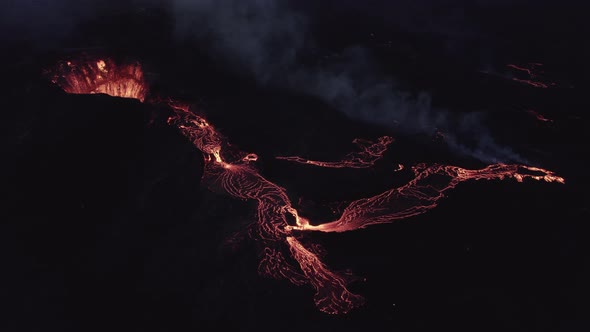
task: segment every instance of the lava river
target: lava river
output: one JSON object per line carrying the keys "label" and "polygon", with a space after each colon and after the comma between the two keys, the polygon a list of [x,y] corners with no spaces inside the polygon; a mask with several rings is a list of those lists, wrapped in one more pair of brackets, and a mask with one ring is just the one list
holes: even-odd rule
{"label": "lava river", "polygon": [[[238,199],[255,201],[257,205],[253,236],[263,245],[259,267],[260,274],[289,281],[296,285],[310,285],[315,290],[314,301],[320,311],[330,314],[343,314],[362,304],[364,300],[362,296],[351,293],[347,288],[347,277],[332,271],[320,259],[313,249],[305,247],[299,240],[307,231],[334,232],[352,231],[372,225],[388,223],[425,213],[435,207],[446,191],[467,180],[499,180],[511,178],[521,182],[525,179],[564,183],[564,179],[547,170],[523,165],[492,164],[482,169],[470,170],[454,166],[417,164],[412,167],[415,177],[405,185],[391,189],[372,197],[361,198],[348,204],[337,219],[323,224],[316,224],[300,215],[290,200],[286,189],[262,176],[255,166],[257,154],[233,150],[228,142],[206,119],[192,111],[189,106],[167,99],[166,103],[172,108],[174,115],[167,120],[169,124],[179,129],[204,155],[205,165],[203,180],[210,187],[215,187]],[[120,65],[109,59],[64,60],[49,71],[51,80],[68,93],[103,93],[114,96],[132,98],[148,103],[162,103],[163,98],[151,100],[146,98],[148,90],[140,66],[136,64]],[[380,137],[376,143],[359,139],[355,141],[361,151],[349,154],[340,161],[314,161],[295,156],[278,158],[285,160],[319,167],[338,168],[363,168],[370,167],[381,158],[393,140],[389,137]]]}

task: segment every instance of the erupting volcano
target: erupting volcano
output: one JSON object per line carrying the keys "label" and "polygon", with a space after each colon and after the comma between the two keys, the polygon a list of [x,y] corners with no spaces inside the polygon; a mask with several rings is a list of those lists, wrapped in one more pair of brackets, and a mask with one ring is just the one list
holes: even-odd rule
{"label": "erupting volcano", "polygon": [[147,86],[141,66],[137,63],[121,65],[110,59],[96,58],[98,59],[88,59],[63,61],[57,65],[58,70],[51,77],[51,81],[59,86],[67,93],[80,94],[90,94],[101,93],[119,97],[136,99],[143,102],[147,93]]}
{"label": "erupting volcano", "polygon": [[[203,179],[210,187],[220,188],[233,198],[256,201],[256,218],[253,235],[262,245],[259,272],[264,275],[286,279],[296,285],[310,284],[315,291],[314,300],[318,309],[329,314],[343,314],[364,303],[364,298],[348,291],[346,277],[330,270],[320,259],[312,248],[308,248],[300,241],[306,231],[339,232],[351,231],[378,224],[388,223],[425,213],[434,208],[447,191],[468,180],[500,180],[512,178],[519,182],[529,180],[564,183],[564,179],[545,169],[523,165],[495,164],[476,170],[447,165],[418,163],[412,166],[414,178],[405,185],[390,189],[371,197],[360,198],[349,203],[333,221],[317,224],[300,214],[292,202],[287,188],[266,179],[255,165],[258,158],[256,154],[235,150],[218,130],[202,116],[192,111],[188,104],[167,99],[166,103],[174,112],[167,122],[182,132],[203,155],[205,164]],[[70,60],[60,63],[50,71],[50,80],[68,93],[80,94],[99,93],[145,101],[148,90],[139,64],[121,65],[110,59],[92,60]],[[361,151],[349,153],[341,161],[316,161],[297,156],[275,158],[302,164],[328,168],[369,168],[382,158],[393,139],[384,135],[375,142],[357,138],[354,142]],[[149,103],[162,103],[156,100]]]}

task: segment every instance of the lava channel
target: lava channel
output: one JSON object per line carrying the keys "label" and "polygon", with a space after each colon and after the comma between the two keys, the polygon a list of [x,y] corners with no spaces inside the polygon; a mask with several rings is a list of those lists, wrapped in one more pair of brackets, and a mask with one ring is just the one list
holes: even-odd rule
{"label": "lava channel", "polygon": [[[298,240],[308,231],[337,232],[351,231],[372,225],[387,223],[424,213],[434,208],[446,191],[467,180],[488,180],[512,178],[520,182],[527,178],[540,181],[564,183],[564,179],[547,170],[523,165],[494,164],[478,170],[470,170],[454,166],[419,164],[413,167],[415,178],[400,188],[393,188],[375,196],[359,199],[347,205],[338,219],[324,224],[314,225],[306,218],[300,215],[291,202],[286,189],[264,178],[255,166],[257,155],[233,150],[227,140],[202,116],[192,112],[188,105],[168,99],[151,100],[150,103],[166,103],[174,112],[167,122],[179,129],[203,155],[205,164],[203,179],[210,187],[215,187],[238,199],[256,201],[256,217],[252,234],[263,246],[258,270],[261,275],[287,280],[296,285],[308,284],[315,290],[314,303],[320,311],[330,314],[344,314],[364,303],[363,297],[352,293],[347,289],[347,277],[331,270],[311,248],[307,248]],[[112,96],[132,98],[144,101],[148,91],[140,66],[136,64],[119,66],[111,60],[100,60],[85,62],[66,61],[52,70],[52,81],[68,93],[104,93]],[[340,162],[312,162],[299,157],[286,157],[282,159],[328,168],[349,167],[358,168],[369,167],[380,158],[392,139],[383,136],[377,143],[359,140],[354,141],[363,148],[361,152],[350,154]]]}

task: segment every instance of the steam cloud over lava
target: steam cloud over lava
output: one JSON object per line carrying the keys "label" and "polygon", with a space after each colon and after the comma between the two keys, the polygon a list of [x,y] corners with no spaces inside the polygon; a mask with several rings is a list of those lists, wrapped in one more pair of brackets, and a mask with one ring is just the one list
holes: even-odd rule
{"label": "steam cloud over lava", "polygon": [[[330,222],[317,224],[299,214],[288,193],[287,189],[266,179],[256,167],[257,155],[237,150],[202,115],[198,115],[187,105],[177,101],[167,101],[174,115],[167,120],[169,124],[179,129],[204,156],[205,166],[203,180],[210,186],[220,188],[234,198],[256,202],[256,218],[253,235],[262,245],[259,272],[264,275],[287,280],[296,285],[308,284],[315,290],[314,301],[318,309],[329,314],[343,314],[362,304],[364,299],[348,290],[346,277],[329,269],[312,249],[306,247],[300,240],[307,231],[338,232],[357,230],[371,225],[387,223],[421,214],[433,209],[448,190],[455,188],[461,182],[471,180],[499,180],[511,178],[521,182],[527,179],[540,181],[564,183],[564,179],[545,169],[520,165],[494,164],[481,169],[471,170],[455,166],[418,164],[413,166],[414,178],[403,186],[390,189],[371,197],[360,198],[347,205],[341,215]],[[108,59],[101,59],[85,62],[70,58],[49,71],[51,80],[67,92],[76,94],[103,93],[113,96],[131,98],[157,104],[156,98],[146,98],[147,88],[139,64],[122,65]],[[298,156],[281,159],[330,168],[349,167],[358,168],[368,167],[381,158],[392,141],[391,137],[381,137],[376,143],[360,140],[355,140],[361,149],[361,153],[352,153],[340,161],[331,162],[309,161]],[[157,100],[170,100],[164,97]],[[287,221],[292,217],[294,223]]]}

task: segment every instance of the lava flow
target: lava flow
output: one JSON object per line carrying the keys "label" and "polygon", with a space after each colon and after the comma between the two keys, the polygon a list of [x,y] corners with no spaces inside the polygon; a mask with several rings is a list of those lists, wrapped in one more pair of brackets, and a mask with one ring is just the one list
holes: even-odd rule
{"label": "lava flow", "polygon": [[535,111],[536,110],[529,109],[529,110],[525,111],[536,119],[541,122],[549,122],[549,123],[553,122],[553,120],[545,117],[545,116]]}
{"label": "lava flow", "polygon": [[383,136],[378,138],[377,142],[357,138],[353,140],[353,144],[355,144],[362,150],[358,152],[352,152],[348,154],[340,161],[318,161],[306,159],[296,156],[285,157],[281,155],[275,158],[309,165],[330,168],[368,168],[373,166],[375,162],[381,159],[387,150],[388,146],[393,142],[393,138],[387,136]]}
{"label": "lava flow", "polygon": [[[415,178],[404,186],[391,189],[373,197],[360,199],[349,204],[337,220],[314,226],[294,208],[287,193],[286,189],[264,178],[253,164],[257,159],[257,155],[233,150],[225,138],[203,117],[195,113],[186,105],[168,100],[167,104],[174,112],[167,122],[177,127],[204,155],[205,165],[203,179],[211,187],[217,188],[238,199],[257,201],[256,221],[253,225],[254,235],[262,245],[259,274],[286,279],[296,285],[309,284],[315,289],[314,302],[320,311],[331,314],[346,313],[365,302],[363,298],[350,292],[347,288],[347,278],[329,269],[314,252],[314,248],[307,248],[298,240],[304,235],[303,231],[341,232],[363,228],[370,225],[386,223],[424,213],[433,208],[446,191],[467,180],[514,178],[520,182],[527,178],[544,181],[564,183],[564,179],[544,169],[518,165],[494,164],[479,170],[469,170],[454,166],[435,165],[429,166],[422,164],[413,167]],[[111,60],[100,60],[87,63],[67,63],[60,65],[53,72],[52,81],[69,93],[104,93],[115,96],[145,100],[147,89],[139,65],[117,67]],[[381,137],[377,143],[360,140],[354,141],[362,148],[361,152],[348,154],[341,162],[327,162],[311,161],[298,157],[280,157],[285,159],[316,166],[334,168],[344,167],[361,168],[370,167],[381,158],[387,147],[393,140],[389,137]],[[287,216],[292,216],[294,224],[289,224]]]}
{"label": "lava flow", "polygon": [[513,178],[520,182],[527,178],[540,181],[564,183],[564,179],[549,171],[539,168],[519,165],[494,164],[478,170],[471,170],[453,166],[437,165],[427,166],[421,163],[412,168],[416,177],[405,185],[398,188],[393,188],[375,196],[354,201],[345,208],[339,219],[334,221],[318,225],[311,225],[303,221],[290,229],[303,230],[314,230],[326,232],[341,232],[359,229],[372,225],[386,223],[422,214],[436,207],[438,200],[444,197],[445,191],[455,188],[459,183],[469,180],[489,180],[509,178]]}
{"label": "lava flow", "polygon": [[[248,154],[228,151],[227,155],[236,156],[232,162],[225,161],[225,150],[221,148],[228,145],[211,125],[202,118],[180,107],[173,107],[176,111],[176,115],[169,119],[169,123],[176,125],[192,141],[195,146],[205,154],[205,176],[209,182],[223,189],[229,194],[240,199],[248,199],[257,201],[257,221],[255,225],[256,235],[265,247],[259,268],[261,274],[277,278],[285,278],[295,284],[309,283],[316,289],[314,300],[317,306],[321,311],[332,314],[345,313],[363,302],[363,298],[348,291],[344,278],[329,270],[314,253],[306,249],[291,233],[286,214],[292,215],[295,219],[296,224],[308,224],[307,220],[299,216],[297,210],[293,207],[285,189],[265,179],[249,162]],[[298,264],[302,273],[296,270],[284,257],[281,248],[286,244],[289,248],[292,256]]]}
{"label": "lava flow", "polygon": [[539,68],[544,64],[538,63],[529,63],[527,67],[524,67],[512,64],[508,64],[507,67],[514,69],[520,72],[526,73],[528,77],[525,79],[514,77],[511,79],[520,83],[529,85],[538,88],[547,88],[551,86],[555,86],[557,84],[552,82],[550,83],[546,83],[539,80],[539,76],[543,73]]}

